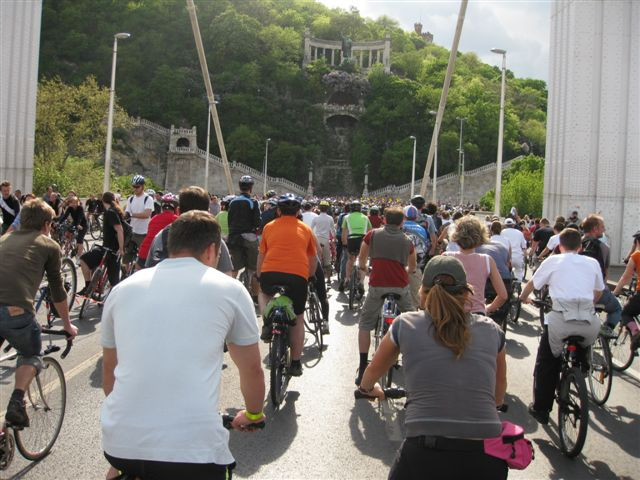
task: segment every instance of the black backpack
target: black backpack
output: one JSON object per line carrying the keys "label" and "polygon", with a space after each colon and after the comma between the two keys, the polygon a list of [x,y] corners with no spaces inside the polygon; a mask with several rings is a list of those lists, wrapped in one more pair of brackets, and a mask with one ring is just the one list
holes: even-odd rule
{"label": "black backpack", "polygon": [[586,238],[582,240],[582,249],[581,254],[595,259],[597,260],[604,276],[605,270],[605,266],[604,257],[602,252],[601,243],[599,239],[593,238]]}

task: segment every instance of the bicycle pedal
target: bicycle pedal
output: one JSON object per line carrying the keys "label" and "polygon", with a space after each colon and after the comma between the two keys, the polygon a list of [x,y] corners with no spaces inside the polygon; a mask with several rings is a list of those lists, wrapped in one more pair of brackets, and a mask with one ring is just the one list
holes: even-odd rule
{"label": "bicycle pedal", "polygon": [[51,345],[44,350],[44,355],[48,355],[48,354],[56,352],[61,350],[61,347],[56,345]]}

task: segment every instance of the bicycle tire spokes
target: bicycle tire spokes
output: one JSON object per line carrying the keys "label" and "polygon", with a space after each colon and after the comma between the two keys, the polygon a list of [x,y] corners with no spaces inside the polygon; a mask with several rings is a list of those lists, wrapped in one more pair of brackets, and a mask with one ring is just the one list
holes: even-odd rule
{"label": "bicycle tire spokes", "polygon": [[565,455],[572,458],[580,454],[585,442],[587,432],[589,413],[589,408],[585,380],[578,368],[574,367],[562,371],[557,399],[558,403],[558,421],[560,448]]}

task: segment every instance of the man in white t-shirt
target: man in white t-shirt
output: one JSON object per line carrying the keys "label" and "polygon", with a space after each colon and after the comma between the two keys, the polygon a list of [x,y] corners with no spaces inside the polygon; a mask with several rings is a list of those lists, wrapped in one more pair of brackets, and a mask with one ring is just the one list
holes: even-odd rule
{"label": "man in white t-shirt", "polygon": [[312,211],[312,209],[313,205],[309,202],[303,203],[302,221],[311,228],[312,228],[313,220],[318,217],[318,216],[319,215]]}
{"label": "man in white t-shirt", "polygon": [[237,365],[246,409],[239,412],[233,421],[234,429],[252,430],[251,424],[265,420],[262,410],[265,391],[264,378],[258,346],[259,335],[253,303],[247,291],[239,282],[216,270],[221,238],[220,228],[211,213],[195,210],[182,214],[172,225],[168,239],[169,258],[154,267],[142,270],[114,287],[107,300],[102,317],[103,387],[106,395],[101,414],[103,448],[107,459],[114,468],[134,477],[161,479],[188,478],[226,479],[235,461],[228,447],[228,434],[218,413],[225,341],[233,362]]}
{"label": "man in white t-shirt", "polygon": [[132,179],[132,185],[135,193],[128,198],[124,214],[129,216],[132,233],[131,241],[129,245],[125,246],[126,250],[123,260],[125,264],[129,262],[137,251],[146,236],[151,216],[154,209],[154,199],[144,191],[145,179],[142,175],[135,175]]}
{"label": "man in white t-shirt", "polygon": [[523,234],[521,231],[515,228],[516,222],[511,218],[507,218],[505,221],[505,227],[502,231],[502,236],[506,238],[509,242],[511,250],[511,262],[516,279],[521,282],[524,276],[524,261],[527,244]]}
{"label": "man in white t-shirt", "polygon": [[553,301],[552,311],[545,315],[545,325],[538,349],[534,373],[534,402],[529,405],[529,413],[542,424],[548,423],[549,413],[553,406],[555,390],[560,375],[563,340],[569,336],[575,335],[584,337],[581,347],[589,347],[595,340],[600,330],[600,321],[595,312],[594,303],[598,301],[605,287],[600,267],[596,259],[577,254],[581,245],[581,235],[576,229],[565,228],[560,235],[560,246],[561,254],[554,255],[543,261],[529,282],[525,286],[520,298],[525,303],[531,303],[529,297],[534,289],[540,290],[544,285],[549,285],[549,295]]}
{"label": "man in white t-shirt", "polygon": [[331,274],[331,255],[330,242],[332,237],[335,237],[336,233],[335,224],[333,218],[327,213],[330,206],[328,201],[324,200],[319,203],[320,214],[313,218],[310,225],[316,237],[319,246],[318,251],[321,257],[325,278],[328,280]]}
{"label": "man in white t-shirt", "polygon": [[509,252],[509,258],[511,259],[512,252],[511,251],[511,244],[509,240],[502,234],[503,230],[502,225],[499,220],[496,220],[491,223],[489,230],[490,236],[490,242],[497,242],[503,245]]}

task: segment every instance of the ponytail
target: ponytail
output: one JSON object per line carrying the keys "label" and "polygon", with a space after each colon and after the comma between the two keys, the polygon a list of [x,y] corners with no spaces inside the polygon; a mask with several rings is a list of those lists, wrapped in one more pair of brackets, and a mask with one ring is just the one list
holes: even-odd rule
{"label": "ponytail", "polygon": [[124,219],[124,213],[121,207],[117,201],[115,195],[111,192],[105,192],[102,196],[103,203],[108,203],[119,215],[121,220]]}
{"label": "ponytail", "polygon": [[465,302],[470,291],[469,287],[458,288],[457,292],[451,294],[446,285],[437,283],[426,292],[426,300],[425,304],[426,310],[432,317],[435,338],[444,346],[450,349],[458,359],[460,358],[469,344],[471,337],[465,309]]}

